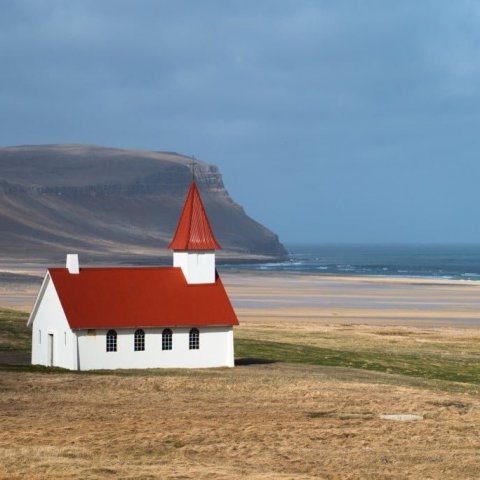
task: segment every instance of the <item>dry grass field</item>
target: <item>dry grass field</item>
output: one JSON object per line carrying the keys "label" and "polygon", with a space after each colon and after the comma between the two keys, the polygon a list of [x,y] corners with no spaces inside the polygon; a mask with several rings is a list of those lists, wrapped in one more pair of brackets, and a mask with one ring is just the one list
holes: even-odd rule
{"label": "dry grass field", "polygon": [[[270,364],[238,367],[234,370],[147,372],[112,375],[2,372],[0,381],[1,397],[0,461],[3,479],[50,478],[159,478],[182,479],[239,478],[258,479],[369,478],[478,479],[480,456],[480,397],[478,389],[436,381],[417,381],[398,376],[333,367]],[[378,416],[385,413],[412,413],[424,416],[424,420],[408,422],[381,420]]]}
{"label": "dry grass field", "polygon": [[[239,365],[234,369],[190,370],[159,370],[77,373],[26,366],[0,365],[0,479],[108,478],[147,479],[471,479],[480,478],[480,332],[471,319],[476,319],[475,300],[479,288],[445,286],[450,295],[448,305],[436,306],[436,287],[417,285],[384,290],[379,286],[363,289],[340,290],[336,305],[314,305],[315,291],[298,307],[294,288],[309,291],[301,284],[290,284],[291,302],[282,294],[283,310],[271,307],[275,300],[275,278],[265,292],[251,286],[252,278],[227,277],[227,284],[240,314],[241,326],[236,329],[236,355]],[[0,315],[0,354],[28,350],[28,335],[23,324],[27,315],[3,310]],[[364,300],[366,294],[392,305],[391,310],[372,301],[342,313],[345,304]],[[417,414],[423,420],[401,422],[381,419],[381,414]],[[430,306],[412,317],[412,301],[418,297]],[[456,320],[447,324],[439,311]],[[382,315],[398,320],[382,322]],[[438,302],[446,296],[438,292]]]}

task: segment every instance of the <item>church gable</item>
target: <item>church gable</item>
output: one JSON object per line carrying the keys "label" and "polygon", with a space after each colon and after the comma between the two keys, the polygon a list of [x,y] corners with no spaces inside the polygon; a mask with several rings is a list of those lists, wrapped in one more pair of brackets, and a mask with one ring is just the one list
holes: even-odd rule
{"label": "church gable", "polygon": [[66,368],[74,368],[74,335],[70,327],[64,312],[54,285],[47,273],[39,298],[29,319],[28,324],[32,329],[32,364],[54,365]]}

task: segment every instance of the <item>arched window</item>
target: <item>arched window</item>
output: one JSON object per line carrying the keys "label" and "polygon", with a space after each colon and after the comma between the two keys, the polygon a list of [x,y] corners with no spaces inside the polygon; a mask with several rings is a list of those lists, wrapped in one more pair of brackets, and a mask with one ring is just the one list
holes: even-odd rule
{"label": "arched window", "polygon": [[162,335],[162,350],[172,350],[172,333],[171,329],[167,328],[163,330]]}
{"label": "arched window", "polygon": [[192,328],[189,333],[189,348],[190,350],[194,349],[199,349],[199,330],[196,328]]}
{"label": "arched window", "polygon": [[106,351],[109,352],[116,352],[117,350],[117,334],[115,330],[110,330],[107,332],[106,339]]}
{"label": "arched window", "polygon": [[141,329],[137,329],[134,334],[134,351],[144,351],[145,349],[145,334],[143,330]]}

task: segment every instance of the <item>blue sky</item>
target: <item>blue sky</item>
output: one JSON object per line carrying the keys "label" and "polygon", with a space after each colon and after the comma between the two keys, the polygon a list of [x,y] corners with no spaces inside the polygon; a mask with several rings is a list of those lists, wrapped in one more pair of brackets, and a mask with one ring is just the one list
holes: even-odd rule
{"label": "blue sky", "polygon": [[480,176],[480,2],[461,0],[295,1],[180,1],[110,0],[94,1],[0,1],[0,145],[55,143],[81,143],[175,151],[219,165],[230,194],[250,215],[278,233],[284,242],[402,243],[433,242],[480,242],[478,187]]}

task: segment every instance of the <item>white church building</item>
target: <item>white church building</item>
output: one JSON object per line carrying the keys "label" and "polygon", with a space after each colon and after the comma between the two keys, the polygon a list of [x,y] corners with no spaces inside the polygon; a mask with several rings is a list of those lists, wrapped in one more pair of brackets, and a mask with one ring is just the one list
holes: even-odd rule
{"label": "white church building", "polygon": [[238,325],[238,320],[215,267],[215,250],[221,248],[215,238],[195,181],[192,181],[174,237],[169,246],[173,251],[173,267],[131,267],[87,268],[78,265],[78,255],[67,255],[66,268],[52,268],[48,269],[27,325],[32,328],[32,364],[61,367],[72,370],[153,368],[198,368],[234,366],[233,326]]}

